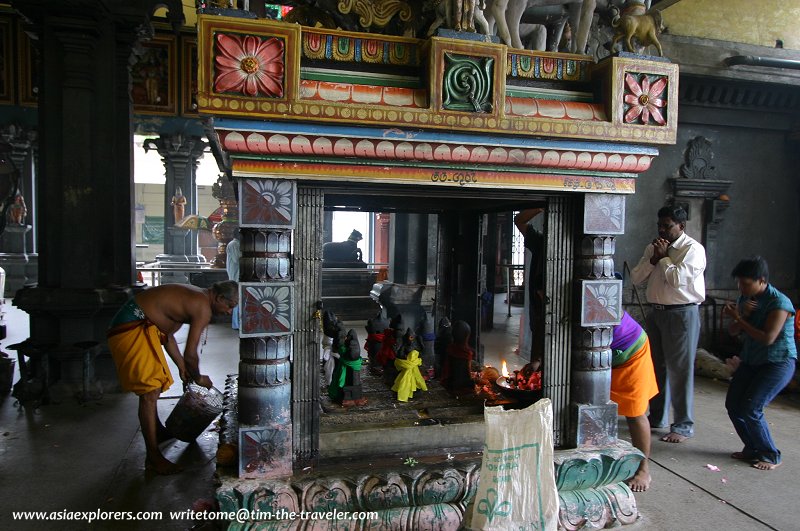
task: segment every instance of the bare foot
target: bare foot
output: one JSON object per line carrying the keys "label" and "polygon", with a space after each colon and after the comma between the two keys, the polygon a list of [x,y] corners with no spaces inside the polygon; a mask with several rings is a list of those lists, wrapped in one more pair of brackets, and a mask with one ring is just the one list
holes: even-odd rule
{"label": "bare foot", "polygon": [[626,481],[627,484],[633,492],[643,492],[648,490],[652,479],[649,473],[645,470],[639,469],[632,478]]}
{"label": "bare foot", "polygon": [[146,458],[145,463],[145,470],[149,472],[153,472],[160,475],[171,475],[179,473],[183,471],[183,467],[171,462],[162,456],[154,460],[150,458]]}
{"label": "bare foot", "polygon": [[664,442],[675,443],[681,443],[690,438],[674,432],[670,432],[659,439]]}
{"label": "bare foot", "polygon": [[732,458],[738,460],[742,460],[751,461],[756,460],[755,456],[753,455],[747,454],[744,452],[734,452],[729,456]]}
{"label": "bare foot", "polygon": [[773,470],[779,466],[780,466],[780,463],[771,463],[763,461],[757,461],[751,465],[760,470],[770,471]]}

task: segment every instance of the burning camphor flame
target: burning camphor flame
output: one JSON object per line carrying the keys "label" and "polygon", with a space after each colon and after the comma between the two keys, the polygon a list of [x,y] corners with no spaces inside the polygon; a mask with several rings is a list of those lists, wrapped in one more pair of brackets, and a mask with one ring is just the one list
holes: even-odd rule
{"label": "burning camphor flame", "polygon": [[502,370],[501,372],[502,376],[508,378],[510,375],[508,371],[507,365],[505,360],[502,360]]}

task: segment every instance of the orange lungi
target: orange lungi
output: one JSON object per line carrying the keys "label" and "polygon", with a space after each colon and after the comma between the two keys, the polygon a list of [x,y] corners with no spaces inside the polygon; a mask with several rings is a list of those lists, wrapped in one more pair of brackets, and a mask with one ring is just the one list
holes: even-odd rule
{"label": "orange lungi", "polygon": [[650,348],[649,337],[638,350],[626,361],[620,365],[612,368],[611,375],[611,399],[618,404],[618,414],[628,417],[636,417],[646,413],[650,399],[658,394],[658,386],[656,381]]}
{"label": "orange lungi", "polygon": [[158,328],[147,320],[138,320],[119,325],[112,328],[108,331],[108,344],[117,368],[118,378],[123,389],[141,395],[156,390],[166,391],[174,382],[162,348],[163,335]]}

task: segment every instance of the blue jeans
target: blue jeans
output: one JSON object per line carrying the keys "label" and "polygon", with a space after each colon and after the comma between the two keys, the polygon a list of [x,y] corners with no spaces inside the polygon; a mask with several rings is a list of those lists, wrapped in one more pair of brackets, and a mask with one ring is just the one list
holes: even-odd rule
{"label": "blue jeans", "polygon": [[727,393],[725,405],[736,432],[744,444],[742,452],[745,456],[774,464],[781,463],[781,453],[775,446],[762,410],[767,406],[789,382],[795,372],[796,359],[790,359],[779,362],[754,365],[741,364],[734,374]]}
{"label": "blue jeans", "polygon": [[688,307],[662,310],[651,310],[646,321],[646,331],[649,337],[652,355],[659,393],[650,400],[649,422],[653,428],[662,428],[668,426],[670,405],[674,408],[673,422],[670,426],[670,431],[686,437],[692,437],[694,433],[693,410],[694,378],[694,363],[700,330],[699,310],[697,304]]}

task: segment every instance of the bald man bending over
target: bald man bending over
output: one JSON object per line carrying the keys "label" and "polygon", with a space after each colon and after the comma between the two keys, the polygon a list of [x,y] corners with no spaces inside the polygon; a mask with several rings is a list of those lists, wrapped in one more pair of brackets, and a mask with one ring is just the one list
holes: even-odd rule
{"label": "bald man bending over", "polygon": [[[186,384],[192,382],[210,389],[212,382],[209,377],[200,373],[198,349],[201,335],[210,322],[213,315],[230,314],[238,303],[238,284],[234,281],[217,282],[207,289],[182,284],[167,284],[141,291],[125,303],[112,320],[108,333],[108,342],[122,388],[139,396],[138,414],[146,449],[145,469],[161,474],[173,474],[182,471],[181,467],[167,460],[158,448],[158,444],[171,437],[158,417],[157,401],[161,393],[169,388],[174,382],[164,354],[164,349],[178,368],[181,380]],[[183,324],[189,324],[189,330],[183,355],[181,354],[174,336]]]}

